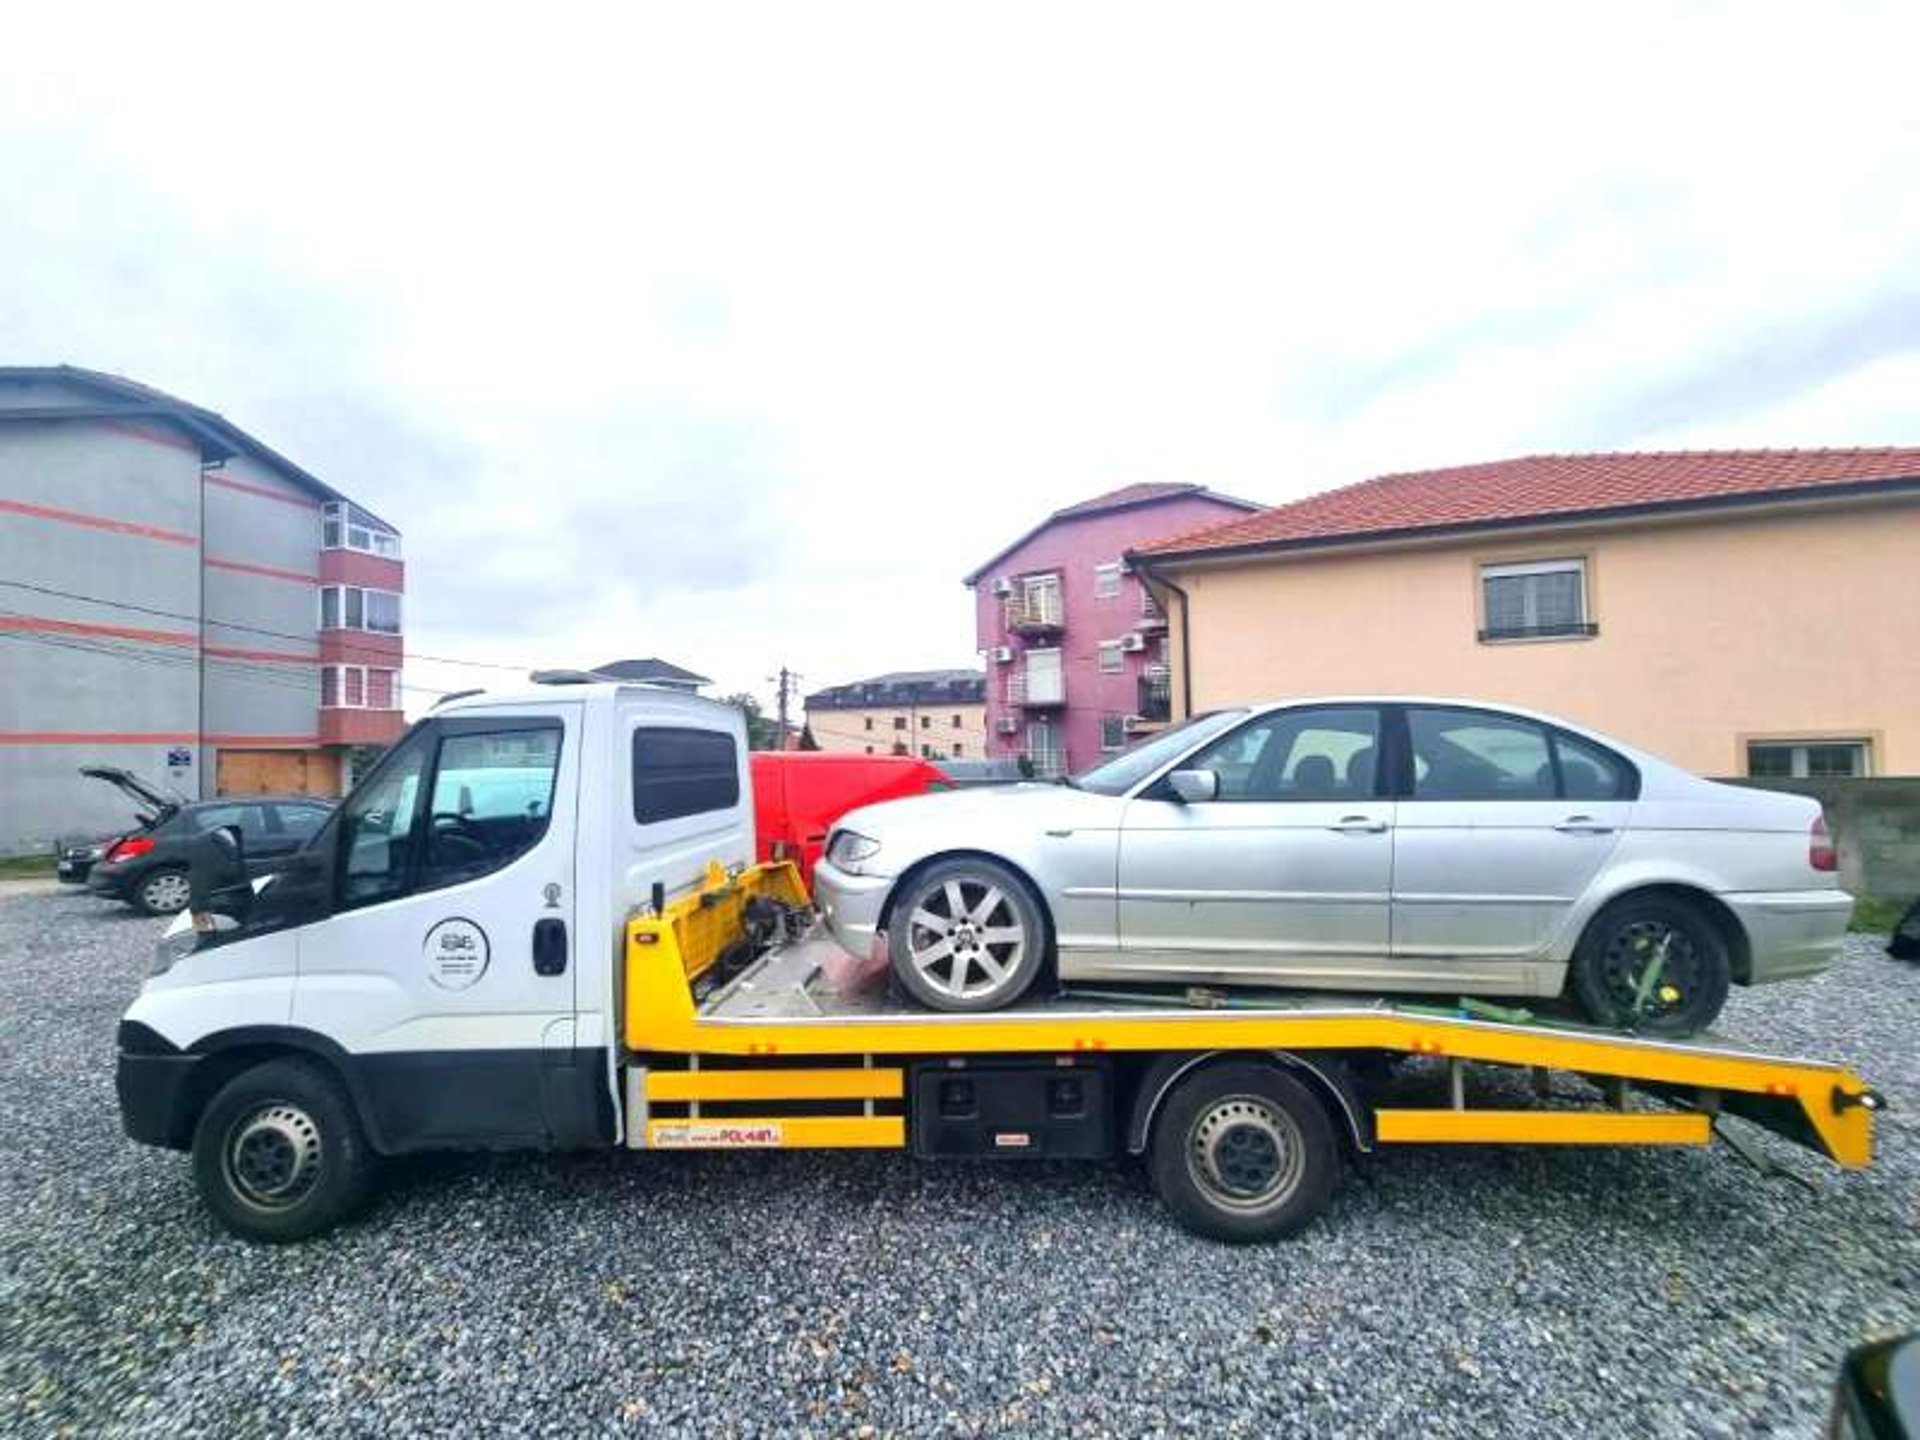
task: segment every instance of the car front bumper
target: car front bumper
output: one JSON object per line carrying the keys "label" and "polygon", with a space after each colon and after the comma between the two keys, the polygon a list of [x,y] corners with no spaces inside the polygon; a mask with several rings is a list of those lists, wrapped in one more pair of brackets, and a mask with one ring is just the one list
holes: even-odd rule
{"label": "car front bumper", "polygon": [[116,1084],[123,1129],[137,1143],[184,1150],[190,1143],[193,1114],[188,1104],[201,1056],[181,1051],[143,1023],[123,1020],[119,1027]]}
{"label": "car front bumper", "polygon": [[1854,908],[1853,896],[1836,888],[1809,891],[1723,894],[1722,898],[1740,922],[1748,936],[1751,964],[1750,983],[1759,984],[1816,974],[1830,967],[1840,950]]}
{"label": "car front bumper", "polygon": [[62,882],[76,885],[85,883],[96,862],[92,859],[75,857],[61,857],[56,864],[56,876]]}
{"label": "car front bumper", "polygon": [[871,953],[886,899],[894,883],[894,877],[851,874],[823,858],[814,868],[814,896],[831,934],[850,953],[864,959]]}

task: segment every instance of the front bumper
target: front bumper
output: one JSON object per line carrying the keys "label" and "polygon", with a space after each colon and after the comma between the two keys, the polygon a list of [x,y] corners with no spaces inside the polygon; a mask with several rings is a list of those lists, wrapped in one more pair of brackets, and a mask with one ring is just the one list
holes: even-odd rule
{"label": "front bumper", "polygon": [[119,1027],[116,1084],[123,1128],[128,1137],[140,1143],[175,1149],[187,1149],[191,1142],[191,1109],[188,1103],[196,1071],[205,1058],[178,1049],[149,1027],[134,1021],[122,1021]]}
{"label": "front bumper", "polygon": [[1809,891],[1725,894],[1721,896],[1740,922],[1748,936],[1751,964],[1750,983],[1759,984],[1816,974],[1830,967],[1840,950],[1855,905],[1852,896],[1835,888]]}
{"label": "front bumper", "polygon": [[870,954],[886,899],[894,883],[894,876],[853,875],[823,858],[814,869],[814,895],[829,930],[837,941],[852,954],[863,959]]}

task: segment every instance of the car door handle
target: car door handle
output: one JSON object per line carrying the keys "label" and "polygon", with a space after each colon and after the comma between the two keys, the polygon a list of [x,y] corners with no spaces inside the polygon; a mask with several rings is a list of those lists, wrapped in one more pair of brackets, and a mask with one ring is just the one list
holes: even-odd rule
{"label": "car door handle", "polygon": [[564,921],[553,916],[537,920],[533,933],[533,966],[536,974],[543,976],[556,976],[564,973],[567,965],[567,933]]}
{"label": "car door handle", "polygon": [[1338,823],[1328,827],[1331,831],[1350,834],[1373,834],[1384,833],[1388,828],[1386,821],[1362,815],[1351,815],[1342,818]]}
{"label": "car door handle", "polygon": [[1559,832],[1571,834],[1600,835],[1612,833],[1614,828],[1597,820],[1592,816],[1577,814],[1568,817],[1553,827]]}

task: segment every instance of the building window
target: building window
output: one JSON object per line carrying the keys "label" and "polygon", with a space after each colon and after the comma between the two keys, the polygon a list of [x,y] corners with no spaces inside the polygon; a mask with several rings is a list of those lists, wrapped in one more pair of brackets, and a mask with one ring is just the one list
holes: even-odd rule
{"label": "building window", "polygon": [[399,634],[401,630],[401,596],[397,592],[364,589],[356,586],[325,586],[320,588],[320,629],[337,629],[357,630],[386,634]]}
{"label": "building window", "polygon": [[1861,740],[1812,740],[1808,741],[1754,741],[1747,744],[1747,775],[1752,778],[1844,778],[1869,776],[1871,772],[1869,743]]}
{"label": "building window", "polygon": [[953,746],[953,754],[956,759],[964,755],[964,744],[960,742],[955,742]]}
{"label": "building window", "polygon": [[920,758],[931,758],[932,751],[930,744],[922,743],[919,747]]}
{"label": "building window", "polygon": [[322,549],[349,549],[393,559],[400,558],[400,538],[367,513],[347,502],[327,502],[322,508]]}
{"label": "building window", "polygon": [[871,744],[867,744],[864,748],[864,753],[871,756],[874,752],[874,748]]}
{"label": "building window", "polygon": [[1121,580],[1123,568],[1118,561],[1095,566],[1095,598],[1107,599],[1116,598],[1121,594]]}
{"label": "building window", "polygon": [[1594,635],[1598,630],[1588,619],[1585,561],[1579,557],[1514,564],[1482,565],[1480,575],[1483,599],[1483,627],[1478,637],[1484,641]]}
{"label": "building window", "polygon": [[1117,641],[1102,641],[1098,648],[1098,668],[1101,673],[1121,673],[1124,667],[1124,653],[1121,642]]}
{"label": "building window", "polygon": [[951,729],[962,729],[962,717],[958,713],[951,716]]}
{"label": "building window", "polygon": [[921,729],[930,729],[931,725],[931,715],[924,715],[920,717],[921,719]]}
{"label": "building window", "polygon": [[400,686],[395,669],[354,665],[328,665],[321,668],[321,705],[325,708],[343,708],[388,710],[400,708],[396,697]]}
{"label": "building window", "polygon": [[897,715],[893,717],[893,729],[899,731],[907,729],[907,719],[905,716]]}
{"label": "building window", "polygon": [[1126,743],[1125,720],[1121,715],[1103,715],[1101,721],[1101,743],[1103,751],[1117,751],[1123,749]]}

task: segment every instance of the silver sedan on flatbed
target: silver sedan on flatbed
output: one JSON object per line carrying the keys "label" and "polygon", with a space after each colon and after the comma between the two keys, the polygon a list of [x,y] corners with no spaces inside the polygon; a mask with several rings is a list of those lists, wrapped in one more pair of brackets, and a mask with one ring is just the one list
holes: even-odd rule
{"label": "silver sedan on flatbed", "polygon": [[1060,982],[1196,982],[1361,991],[1571,998],[1593,1022],[1685,1034],[1711,1024],[1733,983],[1752,984],[1819,972],[1836,954],[1851,913],[1818,803],[1803,797],[1714,783],[1561,719],[1471,701],[1344,697],[1237,708],[1199,716],[1060,784],[1029,784],[898,800],[849,813],[835,828],[815,877],[817,900],[835,937],[858,956],[884,942],[899,982],[922,1003],[948,1012],[996,1010],[1023,995],[1050,964]]}

